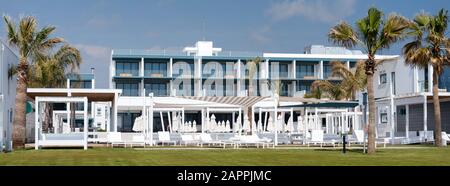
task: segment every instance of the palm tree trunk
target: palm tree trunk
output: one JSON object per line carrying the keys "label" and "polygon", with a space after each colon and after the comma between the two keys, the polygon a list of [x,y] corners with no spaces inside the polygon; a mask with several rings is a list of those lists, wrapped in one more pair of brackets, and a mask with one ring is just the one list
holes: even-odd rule
{"label": "palm tree trunk", "polygon": [[[253,115],[251,114],[252,112],[252,108],[250,105],[247,109],[247,112],[248,118],[250,122],[250,134],[252,134],[252,125]],[[254,78],[250,79],[249,77],[249,89],[248,91],[249,95],[247,96],[253,96],[253,83],[252,79]]]}
{"label": "palm tree trunk", "polygon": [[375,126],[375,115],[376,111],[375,104],[374,96],[373,83],[373,73],[369,73],[368,75],[367,73],[367,88],[368,96],[369,112],[368,131],[368,154],[374,154],[375,152]]}
{"label": "palm tree trunk", "polygon": [[435,69],[433,72],[433,91],[432,89],[433,97],[434,113],[435,127],[434,134],[435,138],[435,142],[436,146],[441,147],[442,147],[442,143],[441,126],[441,120],[440,103],[439,98],[438,81],[439,75],[437,71]]}
{"label": "palm tree trunk", "polygon": [[[20,57],[19,65],[17,70],[17,74],[18,78],[17,77],[16,93],[15,104],[16,102],[13,124],[13,149],[23,149],[25,146],[26,130],[26,105],[27,91],[26,93],[27,87],[27,71],[28,65],[25,57]],[[34,129],[37,130],[39,129]]]}

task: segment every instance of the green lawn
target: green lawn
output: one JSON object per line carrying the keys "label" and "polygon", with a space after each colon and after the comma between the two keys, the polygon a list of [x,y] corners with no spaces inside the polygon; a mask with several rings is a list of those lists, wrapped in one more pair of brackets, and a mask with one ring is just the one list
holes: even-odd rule
{"label": "green lawn", "polygon": [[33,150],[21,150],[10,153],[0,153],[0,165],[171,165],[175,166],[180,165],[238,165],[278,165],[282,166],[297,165],[417,165],[421,166],[426,165],[450,165],[450,147],[438,148],[430,147],[418,149],[378,149],[377,155],[371,156],[362,154],[360,150],[351,150],[347,154],[343,154],[339,149],[321,149],[317,150],[309,149],[297,149],[293,150],[285,149],[241,149],[237,150],[227,149],[199,150],[188,150],[184,149],[180,150],[140,150],[117,148],[102,148],[98,147],[86,151],[75,149],[46,149],[37,151]]}

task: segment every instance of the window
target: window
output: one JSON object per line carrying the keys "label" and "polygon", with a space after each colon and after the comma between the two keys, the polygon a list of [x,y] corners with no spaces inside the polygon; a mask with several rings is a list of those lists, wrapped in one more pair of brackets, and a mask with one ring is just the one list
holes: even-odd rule
{"label": "window", "polygon": [[101,116],[101,108],[97,108],[97,116]]}
{"label": "window", "polygon": [[139,61],[132,62],[124,61],[120,61],[116,62],[116,75],[119,76],[139,76]]}
{"label": "window", "polygon": [[380,73],[379,80],[379,84],[386,84],[387,80],[387,76],[386,73],[382,73],[381,75]]}
{"label": "window", "polygon": [[150,63],[145,63],[144,70],[145,68],[145,76],[156,77],[166,77],[167,75],[167,63],[165,62],[148,62]]}
{"label": "window", "polygon": [[145,84],[145,88],[146,94],[147,95],[152,92],[154,96],[167,96],[167,87],[165,83],[147,83],[149,84]]}
{"label": "window", "polygon": [[387,123],[388,121],[388,117],[387,113],[380,113],[380,119],[381,123]]}
{"label": "window", "polygon": [[296,81],[296,91],[301,91],[310,92],[311,90],[311,83],[308,82]]}
{"label": "window", "polygon": [[393,95],[397,94],[396,93],[396,89],[395,76],[395,72],[391,72],[391,77],[392,91]]}
{"label": "window", "polygon": [[[314,76],[314,65],[312,64],[297,64],[296,69],[296,78],[315,77]],[[297,62],[300,63],[302,62]]]}
{"label": "window", "polygon": [[332,77],[332,65],[329,63],[327,63],[323,65],[323,78],[326,79],[330,77]]}
{"label": "window", "polygon": [[406,115],[406,108],[400,108],[399,113],[399,115]]}
{"label": "window", "polygon": [[116,84],[116,88],[118,89],[122,89],[122,95],[125,96],[139,96],[139,84],[138,82],[130,81],[117,81]]}

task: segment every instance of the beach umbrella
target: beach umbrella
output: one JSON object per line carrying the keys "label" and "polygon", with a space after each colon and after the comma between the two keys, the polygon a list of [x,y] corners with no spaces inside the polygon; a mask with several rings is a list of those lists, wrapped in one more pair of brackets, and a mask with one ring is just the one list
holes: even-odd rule
{"label": "beach umbrella", "polygon": [[233,126],[233,128],[234,132],[238,132],[240,128],[240,120],[241,122],[240,116],[238,116],[236,121]]}
{"label": "beach umbrella", "polygon": [[230,132],[231,131],[229,119],[228,121],[227,119],[225,128],[226,132]]}
{"label": "beach umbrella", "polygon": [[137,117],[134,122],[134,124],[132,130],[138,132],[140,132],[144,131],[144,122],[142,117]]}
{"label": "beach umbrella", "polygon": [[244,118],[243,130],[245,131],[249,131],[250,129],[250,123],[247,115],[245,115]]}
{"label": "beach umbrella", "polygon": [[268,120],[267,129],[269,132],[273,132],[274,130],[274,125],[272,116],[270,116]]}

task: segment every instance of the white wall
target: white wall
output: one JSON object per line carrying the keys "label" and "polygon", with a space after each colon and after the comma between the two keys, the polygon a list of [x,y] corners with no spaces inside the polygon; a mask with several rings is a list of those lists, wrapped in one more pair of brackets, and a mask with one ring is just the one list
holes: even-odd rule
{"label": "white wall", "polygon": [[[392,72],[395,72],[395,83],[396,95],[403,95],[415,93],[414,92],[415,83],[414,78],[414,69],[408,65],[405,64],[403,58],[399,58],[391,61],[387,61],[379,65],[374,75],[374,88],[375,98],[389,97],[391,89],[390,87],[391,77]],[[386,73],[386,84],[380,84],[380,74]],[[423,70],[419,70],[419,77],[418,80],[424,79],[423,74]]]}
{"label": "white wall", "polygon": [[8,69],[13,65],[18,63],[18,58],[16,54],[5,44],[0,40],[0,95],[3,95],[3,97],[0,101],[0,151],[4,144],[7,148],[7,150],[10,150],[10,142],[12,138],[11,133],[12,135],[12,120],[15,106],[16,84],[16,76],[9,78],[8,75]]}

